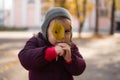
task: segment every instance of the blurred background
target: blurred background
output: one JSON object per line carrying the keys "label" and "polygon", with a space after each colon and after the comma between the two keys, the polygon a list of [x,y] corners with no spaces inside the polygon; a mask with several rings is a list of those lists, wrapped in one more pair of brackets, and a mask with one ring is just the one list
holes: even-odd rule
{"label": "blurred background", "polygon": [[78,46],[81,53],[86,61],[87,66],[85,71],[82,75],[78,76],[74,76],[75,80],[120,80],[120,53],[119,55],[120,49],[120,0],[0,0],[0,80],[28,80],[28,71],[25,70],[20,64],[17,56],[19,52],[24,46],[27,40],[35,34],[37,34],[40,30],[41,32],[41,24],[43,23],[45,14],[46,14],[47,10],[53,7],[63,7],[69,10],[72,15],[73,36],[73,40],[77,45]]}

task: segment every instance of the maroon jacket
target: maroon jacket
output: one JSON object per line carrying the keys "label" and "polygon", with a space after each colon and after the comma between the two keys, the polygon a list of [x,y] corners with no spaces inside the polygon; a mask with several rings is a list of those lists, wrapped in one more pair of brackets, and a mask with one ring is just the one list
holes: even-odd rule
{"label": "maroon jacket", "polygon": [[59,56],[58,61],[54,60],[50,62],[45,59],[45,50],[53,45],[50,44],[43,38],[41,33],[39,33],[39,39],[35,37],[33,37],[27,41],[26,45],[25,46],[20,52],[18,55],[20,61],[23,67],[29,71],[29,80],[73,80],[72,74],[73,75],[80,75],[85,69],[86,65],[84,60],[80,54],[78,50],[78,49],[74,43],[71,43],[72,60],[72,63],[71,64],[67,64],[63,58],[64,57],[60,57]]}

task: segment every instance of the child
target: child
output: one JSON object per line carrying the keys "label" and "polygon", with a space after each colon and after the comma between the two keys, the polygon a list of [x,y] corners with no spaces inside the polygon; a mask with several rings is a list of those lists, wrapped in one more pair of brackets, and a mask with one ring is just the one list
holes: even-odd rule
{"label": "child", "polygon": [[82,74],[85,69],[86,65],[84,60],[82,56],[81,56],[77,47],[72,41],[71,39],[72,35],[72,30],[70,14],[66,9],[58,7],[56,7],[51,9],[46,13],[45,19],[41,27],[42,27],[42,34],[40,31],[37,36],[33,36],[32,38],[28,40],[25,46],[20,52],[18,55],[20,61],[23,67],[29,71],[29,80],[73,80],[73,75],[78,75]]}

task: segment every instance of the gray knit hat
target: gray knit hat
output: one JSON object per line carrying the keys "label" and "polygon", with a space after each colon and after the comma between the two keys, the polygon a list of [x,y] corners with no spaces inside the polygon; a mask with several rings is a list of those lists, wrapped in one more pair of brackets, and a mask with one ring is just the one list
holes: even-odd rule
{"label": "gray knit hat", "polygon": [[50,21],[51,21],[56,18],[59,17],[64,17],[69,19],[70,20],[71,20],[71,16],[69,12],[67,12],[69,11],[65,9],[60,7],[56,7],[52,8],[49,10],[48,11],[46,14],[45,19],[41,27],[42,29],[42,33],[45,39],[47,39],[47,31]]}

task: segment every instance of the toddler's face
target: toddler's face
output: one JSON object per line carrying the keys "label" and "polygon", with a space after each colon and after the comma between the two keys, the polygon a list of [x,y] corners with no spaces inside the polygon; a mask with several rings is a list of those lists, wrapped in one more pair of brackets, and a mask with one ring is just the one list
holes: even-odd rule
{"label": "toddler's face", "polygon": [[72,32],[71,27],[70,25],[66,25],[66,27],[63,23],[64,29],[64,36],[61,41],[57,40],[54,36],[52,32],[53,26],[53,25],[55,21],[54,20],[52,21],[51,22],[48,29],[48,38],[49,42],[53,45],[57,45],[56,44],[61,42],[66,43],[70,43],[71,37],[71,30]]}

